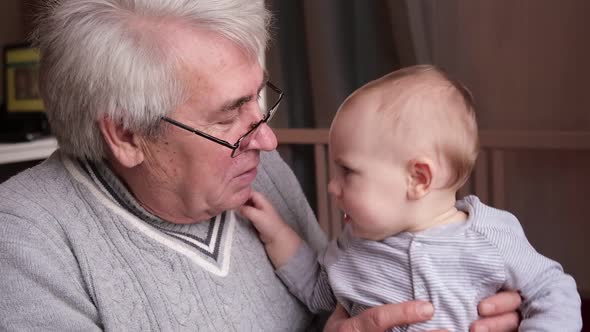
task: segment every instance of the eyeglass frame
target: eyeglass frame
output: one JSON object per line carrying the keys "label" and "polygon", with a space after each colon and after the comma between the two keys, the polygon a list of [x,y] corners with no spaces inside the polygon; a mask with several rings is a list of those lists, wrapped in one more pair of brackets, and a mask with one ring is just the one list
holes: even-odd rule
{"label": "eyeglass frame", "polygon": [[161,116],[161,120],[209,140],[228,148],[232,150],[231,157],[233,158],[237,156],[235,154],[238,150],[243,139],[258,129],[262,123],[266,123],[270,120],[276,111],[284,95],[284,92],[269,81],[266,81],[266,86],[280,95],[272,107],[271,106],[259,122],[250,125],[251,128],[243,135],[239,137],[236,143],[232,144],[225,140],[216,137],[172,119],[166,116]]}

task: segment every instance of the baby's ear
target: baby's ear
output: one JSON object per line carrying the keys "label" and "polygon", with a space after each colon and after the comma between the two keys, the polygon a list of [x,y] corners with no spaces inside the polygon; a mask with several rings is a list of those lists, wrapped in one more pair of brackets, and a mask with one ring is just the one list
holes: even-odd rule
{"label": "baby's ear", "polygon": [[417,200],[427,195],[431,190],[434,174],[434,164],[429,158],[417,158],[408,162],[407,167],[407,176],[408,180],[407,193],[408,200]]}

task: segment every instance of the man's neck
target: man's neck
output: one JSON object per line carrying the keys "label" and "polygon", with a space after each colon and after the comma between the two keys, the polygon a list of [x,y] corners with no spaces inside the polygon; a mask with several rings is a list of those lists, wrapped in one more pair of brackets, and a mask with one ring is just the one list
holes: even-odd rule
{"label": "man's neck", "polygon": [[143,208],[150,213],[168,222],[176,224],[191,224],[208,219],[217,214],[209,213],[204,208],[202,214],[193,217],[185,208],[187,204],[179,199],[179,194],[168,189],[167,184],[154,182],[154,179],[161,178],[154,174],[148,172],[145,166],[139,165],[133,168],[128,168],[123,166],[115,161],[110,161],[106,164],[124,185],[137,202]]}

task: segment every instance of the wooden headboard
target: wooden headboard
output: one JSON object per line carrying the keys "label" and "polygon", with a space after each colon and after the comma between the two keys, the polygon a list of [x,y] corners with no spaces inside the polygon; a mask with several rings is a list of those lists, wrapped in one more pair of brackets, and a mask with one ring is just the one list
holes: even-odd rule
{"label": "wooden headboard", "polygon": [[[471,177],[459,192],[460,197],[472,193],[479,196],[481,200],[499,208],[506,208],[506,198],[504,168],[504,155],[506,151],[517,150],[590,150],[590,132],[529,131],[489,131],[481,130],[480,135],[480,153]],[[333,166],[328,157],[328,129],[274,129],[280,145],[310,145],[314,147],[317,200],[317,217],[322,228],[331,239],[338,236],[342,227],[342,215],[327,192],[327,186]]]}

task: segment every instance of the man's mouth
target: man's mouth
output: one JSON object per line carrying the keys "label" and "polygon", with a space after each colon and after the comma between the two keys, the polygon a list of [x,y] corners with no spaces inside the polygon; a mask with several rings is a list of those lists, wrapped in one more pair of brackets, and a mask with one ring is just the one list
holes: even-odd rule
{"label": "man's mouth", "polygon": [[245,160],[241,161],[242,166],[243,165],[250,165],[246,170],[240,173],[235,176],[235,179],[239,180],[240,182],[245,179],[252,179],[249,181],[253,181],[256,176],[257,172],[257,168],[259,164],[259,160],[256,156],[256,158],[248,158],[252,160]]}
{"label": "man's mouth", "polygon": [[243,172],[237,175],[235,178],[238,182],[246,184],[250,184],[256,178],[257,174],[257,166],[253,166],[255,167],[250,168]]}

